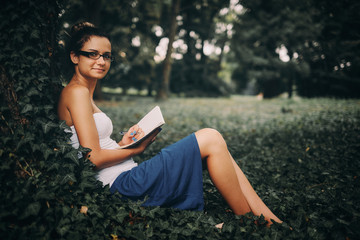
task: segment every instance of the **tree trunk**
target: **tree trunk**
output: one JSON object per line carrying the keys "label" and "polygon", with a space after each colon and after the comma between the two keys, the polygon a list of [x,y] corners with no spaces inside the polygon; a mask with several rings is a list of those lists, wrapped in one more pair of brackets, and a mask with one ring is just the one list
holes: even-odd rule
{"label": "tree trunk", "polygon": [[174,0],[172,1],[171,12],[171,16],[169,34],[169,41],[166,56],[163,65],[163,74],[162,81],[158,90],[156,98],[158,100],[165,100],[169,97],[170,89],[170,77],[172,60],[171,57],[173,49],[172,45],[174,41],[177,29],[177,22],[176,18],[179,12],[180,6],[180,0]]}
{"label": "tree trunk", "polygon": [[293,94],[293,74],[289,80],[288,78],[288,99],[291,99]]}

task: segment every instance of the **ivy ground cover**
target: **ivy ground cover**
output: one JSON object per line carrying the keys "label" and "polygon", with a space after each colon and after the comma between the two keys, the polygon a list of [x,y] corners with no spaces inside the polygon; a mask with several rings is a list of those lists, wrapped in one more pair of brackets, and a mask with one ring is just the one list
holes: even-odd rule
{"label": "ivy ground cover", "polygon": [[[137,122],[140,117],[155,105],[159,105],[163,112],[166,123],[156,142],[143,154],[134,159],[139,162],[149,158],[162,148],[201,128],[209,127],[217,129],[223,135],[234,158],[239,164],[262,199],[285,223],[281,225],[275,224],[270,228],[253,224],[254,216],[235,217],[212,184],[206,171],[204,171],[204,185],[205,211],[200,213],[156,208],[152,209],[139,209],[138,214],[144,218],[128,226],[133,234],[137,231],[138,237],[151,238],[169,238],[180,239],[184,238],[233,239],[238,238],[257,239],[356,239],[360,234],[360,193],[359,189],[360,155],[360,100],[309,99],[279,99],[259,101],[249,97],[232,97],[223,99],[172,99],[163,103],[156,103],[151,99],[144,98],[115,102],[107,102],[99,103],[103,111],[107,113],[114,122],[114,138],[120,139],[118,132]],[[224,225],[220,231],[212,226],[223,221]],[[114,233],[113,237],[121,236],[120,232]]]}
{"label": "ivy ground cover", "polygon": [[[202,98],[185,99],[177,98],[156,104],[151,98],[129,98],[118,101],[98,102],[99,107],[114,121],[114,139],[120,140],[119,133],[138,121],[143,115],[156,105],[161,107],[166,123],[156,141],[141,155],[134,159],[139,162],[148,159],[164,147],[201,128],[209,127],[217,129],[224,137],[232,154],[262,199],[284,223],[266,227],[263,218],[249,214],[245,216],[234,216],[211,182],[205,169],[203,173],[205,207],[204,211],[198,212],[156,207],[141,208],[141,203],[121,200],[117,195],[111,195],[107,186],[103,188],[96,179],[92,164],[86,159],[78,159],[78,152],[68,144],[69,134],[64,133],[65,124],[57,122],[55,114],[48,114],[47,118],[38,114],[31,125],[21,128],[13,128],[9,125],[9,135],[1,138],[0,156],[1,160],[0,175],[2,186],[0,190],[0,239],[139,239],[358,239],[360,235],[360,194],[359,190],[360,128],[360,100],[308,99],[279,99],[259,101],[255,98],[245,97],[216,98]],[[224,222],[222,230],[214,226]]]}

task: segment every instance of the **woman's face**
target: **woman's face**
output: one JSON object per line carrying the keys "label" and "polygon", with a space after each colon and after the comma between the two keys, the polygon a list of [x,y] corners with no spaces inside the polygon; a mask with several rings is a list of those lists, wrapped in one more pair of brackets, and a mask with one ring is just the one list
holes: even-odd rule
{"label": "woman's face", "polygon": [[[80,74],[84,77],[90,79],[103,79],[109,70],[111,63],[108,58],[107,60],[102,56],[97,59],[93,59],[81,53],[77,55],[73,53],[70,56],[78,71],[75,71]],[[111,55],[111,44],[109,40],[104,37],[93,36],[86,42],[85,42],[81,50],[81,51],[89,53],[97,53],[103,55],[107,55],[107,56]]]}

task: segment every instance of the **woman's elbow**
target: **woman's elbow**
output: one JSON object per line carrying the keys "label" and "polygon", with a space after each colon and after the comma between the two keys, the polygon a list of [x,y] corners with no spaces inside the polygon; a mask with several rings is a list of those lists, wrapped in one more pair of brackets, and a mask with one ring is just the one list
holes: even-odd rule
{"label": "woman's elbow", "polygon": [[101,161],[101,156],[100,151],[93,150],[86,154],[88,155],[86,156],[88,160],[90,160],[91,163],[94,164],[96,169],[100,169],[103,168],[103,164],[104,166],[102,159]]}

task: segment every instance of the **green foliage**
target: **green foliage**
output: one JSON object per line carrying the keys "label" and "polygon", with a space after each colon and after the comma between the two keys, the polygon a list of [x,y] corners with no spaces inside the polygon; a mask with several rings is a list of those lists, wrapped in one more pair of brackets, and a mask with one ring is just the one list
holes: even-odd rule
{"label": "green foliage", "polygon": [[[86,159],[78,157],[78,152],[68,144],[69,136],[64,130],[69,128],[64,123],[57,120],[55,107],[60,87],[56,60],[58,55],[56,44],[57,20],[60,7],[56,1],[14,1],[5,3],[0,10],[0,65],[1,69],[0,144],[0,180],[2,184],[0,191],[0,239],[205,239],[342,239],[346,238],[355,239],[360,234],[358,228],[360,207],[359,184],[359,129],[360,114],[358,101],[332,100],[326,99],[285,101],[281,99],[259,102],[251,98],[205,99],[171,99],[161,105],[167,123],[157,140],[145,153],[135,159],[139,163],[154,155],[162,148],[203,127],[212,127],[218,129],[227,141],[229,149],[264,201],[286,223],[265,228],[263,218],[250,215],[234,217],[204,171],[205,212],[182,211],[160,207],[142,208],[140,202],[129,202],[120,200],[119,195],[110,195],[108,187],[104,187],[96,180],[93,165]],[[115,104],[102,104],[101,108],[114,120],[115,138],[121,137],[117,133],[134,123],[155,104],[147,98]],[[225,223],[222,230],[217,230],[214,225],[221,222]],[[80,149],[84,154],[89,149]],[[258,220],[259,224],[255,225],[253,220]]]}
{"label": "green foliage", "polygon": [[326,1],[313,1],[314,9],[317,9],[316,23],[321,25],[318,38],[313,42],[309,44],[307,54],[304,54],[304,58],[308,61],[312,71],[310,78],[298,83],[299,89],[304,96],[324,96],[359,97],[360,80],[359,77],[359,35],[360,21],[358,11],[360,10],[358,2],[353,0],[347,1],[332,2]]}
{"label": "green foliage", "polygon": [[[348,97],[359,97],[359,90],[360,86],[358,69],[357,65],[359,52],[358,44],[359,36],[359,18],[358,14],[359,6],[356,0],[330,2],[326,0],[322,1],[289,1],[277,0],[265,1],[261,0],[257,1],[240,0],[245,10],[238,17],[234,24],[235,33],[232,43],[232,47],[239,65],[233,76],[234,81],[239,82],[239,88],[254,80],[258,83],[256,91],[264,92],[264,97],[271,97],[285,91],[291,95],[295,85],[299,94],[308,97],[325,96]],[[285,47],[289,58],[287,62],[280,62],[277,50]]]}
{"label": "green foliage", "polygon": [[[179,49],[175,51],[183,54],[183,58],[174,62],[172,69],[170,89],[174,93],[185,93],[185,95],[190,97],[203,96],[226,96],[232,92],[230,86],[222,79],[218,75],[222,68],[221,64],[224,51],[225,44],[228,39],[226,32],[217,31],[218,23],[223,21],[220,16],[219,11],[229,6],[229,1],[221,1],[217,0],[205,1],[189,1],[183,0],[180,7],[186,11],[181,11],[182,22],[178,28],[179,34],[179,39],[182,39],[186,45],[187,49],[186,51]],[[219,56],[214,54],[210,56],[205,55],[205,41],[211,42],[215,46],[223,51]],[[166,21],[161,25],[166,30]],[[203,26],[206,22],[206,27]]]}
{"label": "green foliage", "polygon": [[[253,224],[254,216],[237,217],[232,214],[211,182],[206,171],[204,171],[204,185],[205,213],[192,213],[201,219],[205,219],[207,223],[198,227],[203,231],[209,231],[206,238],[229,239],[319,239],[356,238],[359,233],[356,227],[359,222],[359,211],[360,195],[357,190],[359,186],[359,150],[360,114],[359,101],[331,100],[327,99],[301,100],[289,100],[279,99],[268,101],[258,101],[254,98],[241,98],[234,97],[227,99],[171,99],[165,103],[160,103],[167,123],[154,144],[141,156],[134,159],[139,162],[146,160],[155,154],[162,148],[201,128],[210,127],[218,129],[223,135],[231,152],[263,200],[285,223],[281,225],[274,224],[270,229]],[[112,119],[117,132],[136,122],[139,117],[156,103],[146,99],[131,100],[114,106],[105,104],[101,107]],[[188,223],[195,224],[188,212],[184,211],[174,215],[163,215],[162,219],[167,219],[166,229],[177,229],[183,220]],[[220,231],[214,229],[214,224],[225,222],[224,228]],[[198,235],[196,231],[190,236],[196,239]],[[115,133],[113,137],[119,139],[120,135]],[[169,231],[167,237],[172,236]]]}
{"label": "green foliage", "polygon": [[[94,230],[93,239],[104,238],[110,236],[105,227],[115,222],[108,214],[102,214],[100,207],[102,201],[109,201],[109,194],[96,180],[92,165],[86,160],[77,158],[78,152],[68,145],[69,134],[65,134],[66,124],[58,122],[55,108],[61,83],[57,73],[56,65],[57,48],[56,44],[57,18],[60,7],[56,1],[15,1],[11,2],[7,1],[0,10],[1,26],[0,56],[1,78],[1,106],[0,110],[1,124],[0,158],[2,163],[0,169],[0,180],[3,186],[0,191],[0,239],[53,239],[66,238],[77,239],[88,234],[90,239]],[[116,211],[120,214],[129,213],[129,208]],[[109,220],[91,219],[92,216],[102,216]],[[86,212],[80,212],[82,205],[90,209]],[[117,198],[113,197],[116,205]]]}
{"label": "green foliage", "polygon": [[[155,50],[162,38],[167,38],[170,26],[171,8],[171,1],[156,0],[136,1],[87,1],[73,0],[65,7],[65,11],[60,20],[64,23],[71,25],[81,20],[85,20],[93,22],[111,34],[113,51],[117,60],[112,65],[108,77],[101,82],[102,86],[114,88],[121,87],[126,94],[127,89],[132,88],[139,90],[147,90],[151,94],[152,90],[158,90],[163,76],[163,62],[154,60]],[[176,48],[174,52],[183,55],[183,60],[173,60],[177,63],[172,69],[170,88],[171,92],[178,94],[209,96],[227,95],[232,91],[225,82],[217,76],[221,68],[221,56],[209,57],[204,54],[204,42],[209,41],[224,50],[226,37],[215,34],[217,18],[221,9],[228,6],[229,1],[210,0],[212,1],[181,1],[181,11],[179,15],[183,20],[178,20],[179,24],[177,32],[176,39],[187,45],[188,50],[184,50],[184,46]],[[195,47],[196,42],[201,43],[201,47]],[[133,44],[134,37],[138,40],[137,44]],[[62,38],[66,39],[66,34],[62,34]],[[204,22],[209,24],[204,28]],[[63,31],[70,31],[66,27]],[[154,29],[160,29],[157,33]]]}
{"label": "green foliage", "polygon": [[[60,17],[60,21],[67,26],[62,29],[61,39],[67,40],[67,36],[66,32],[70,32],[70,27],[77,22],[85,20],[92,22],[103,29],[111,35],[113,53],[116,59],[112,64],[108,77],[101,82],[102,86],[115,87],[121,87],[125,89],[132,87],[141,90],[155,84],[154,77],[150,75],[155,64],[153,59],[156,46],[159,40],[151,30],[154,24],[156,24],[158,15],[161,10],[163,3],[159,1],[88,1],[76,0],[78,1],[68,1],[68,3],[64,8],[64,14]],[[133,46],[132,39],[138,36],[141,43],[141,46]],[[150,7],[155,7],[156,11],[150,11]]]}
{"label": "green foliage", "polygon": [[170,88],[172,93],[180,95],[184,95],[187,97],[211,97],[228,96],[231,91],[230,86],[222,79],[217,76],[218,70],[218,62],[207,58],[206,63],[208,69],[206,75],[206,80],[204,77],[204,70],[202,62],[196,62],[192,63],[191,67],[186,66],[183,62],[179,61],[175,61],[172,67]]}

